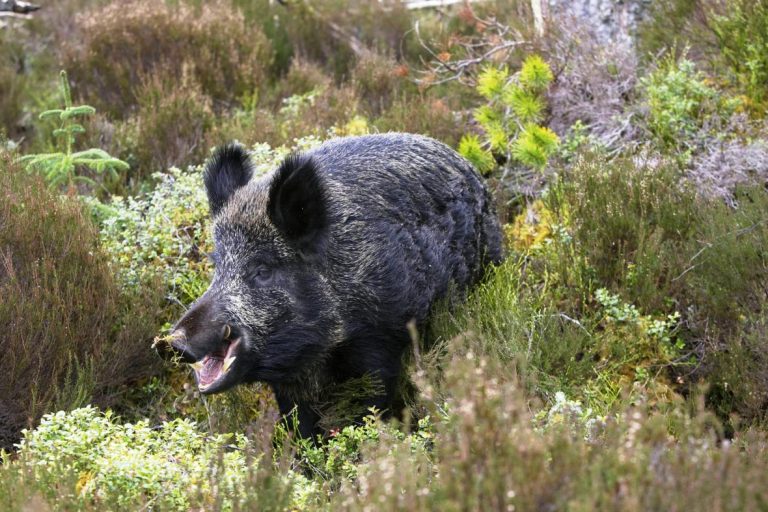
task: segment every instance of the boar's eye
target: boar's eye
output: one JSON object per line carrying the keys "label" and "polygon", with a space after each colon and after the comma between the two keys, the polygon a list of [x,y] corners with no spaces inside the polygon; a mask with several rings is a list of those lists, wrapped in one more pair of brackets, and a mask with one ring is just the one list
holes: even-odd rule
{"label": "boar's eye", "polygon": [[264,264],[260,264],[254,266],[249,270],[248,277],[251,282],[257,285],[266,285],[271,283],[273,278],[274,273],[273,269]]}

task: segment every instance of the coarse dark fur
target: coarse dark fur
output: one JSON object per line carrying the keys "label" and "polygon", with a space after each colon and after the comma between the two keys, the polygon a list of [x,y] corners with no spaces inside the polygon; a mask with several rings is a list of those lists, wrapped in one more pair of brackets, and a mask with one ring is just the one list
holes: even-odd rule
{"label": "coarse dark fur", "polygon": [[410,341],[407,325],[413,319],[418,327],[424,326],[432,306],[452,289],[462,291],[482,277],[485,266],[502,260],[501,232],[489,194],[472,166],[446,145],[422,136],[393,133],[331,140],[306,153],[289,156],[275,172],[254,180],[246,152],[232,145],[220,149],[207,166],[205,181],[213,217],[215,275],[209,288],[176,325],[172,345],[189,363],[206,359],[219,374],[223,357],[236,356],[230,368],[203,392],[218,392],[242,382],[262,381],[271,384],[283,415],[296,407],[302,436],[316,433],[317,405],[332,386],[367,374],[381,380],[383,392],[369,403],[386,410],[395,391],[403,353]]}

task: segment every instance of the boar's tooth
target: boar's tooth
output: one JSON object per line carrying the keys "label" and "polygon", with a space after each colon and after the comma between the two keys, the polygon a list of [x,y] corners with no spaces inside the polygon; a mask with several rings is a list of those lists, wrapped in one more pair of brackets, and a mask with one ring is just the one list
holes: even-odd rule
{"label": "boar's tooth", "polygon": [[202,371],[203,365],[202,361],[198,361],[194,363],[190,363],[190,366],[196,371],[200,371],[201,369]]}
{"label": "boar's tooth", "polygon": [[231,333],[231,329],[229,325],[228,324],[224,326],[223,338],[226,339],[228,339]]}
{"label": "boar's tooth", "polygon": [[229,372],[228,371],[235,360],[237,356],[233,356],[225,359],[223,367],[223,373]]}

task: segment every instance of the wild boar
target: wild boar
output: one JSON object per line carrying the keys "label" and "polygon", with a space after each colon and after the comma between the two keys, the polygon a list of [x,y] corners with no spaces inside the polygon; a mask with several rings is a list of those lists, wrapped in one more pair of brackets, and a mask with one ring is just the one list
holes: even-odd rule
{"label": "wild boar", "polygon": [[332,387],[367,374],[381,382],[382,391],[368,403],[386,411],[396,390],[403,354],[411,341],[407,325],[413,320],[418,328],[424,327],[432,306],[451,290],[460,292],[480,280],[487,265],[502,259],[502,236],[490,194],[471,165],[447,146],[424,136],[393,133],[331,140],[308,152],[287,157],[273,173],[255,179],[246,151],[232,144],[219,149],[208,163],[204,177],[212,218],[214,275],[209,288],[177,322],[170,347],[194,367],[200,392],[219,393],[239,383],[262,381],[272,386],[282,414],[296,409],[301,436],[310,436],[317,432],[318,406]]}

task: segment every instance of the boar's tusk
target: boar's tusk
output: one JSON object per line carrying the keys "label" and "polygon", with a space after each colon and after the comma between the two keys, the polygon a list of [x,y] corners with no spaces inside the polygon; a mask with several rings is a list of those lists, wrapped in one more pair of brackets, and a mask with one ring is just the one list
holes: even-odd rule
{"label": "boar's tusk", "polygon": [[236,356],[232,356],[225,359],[223,367],[223,373],[226,373],[234,362],[236,358]]}
{"label": "boar's tusk", "polygon": [[192,368],[197,371],[198,371],[202,370],[203,366],[203,365],[202,361],[198,361],[194,363],[189,363]]}

